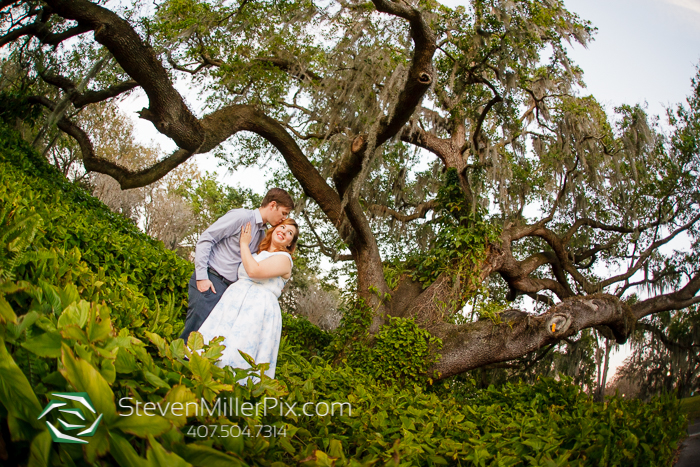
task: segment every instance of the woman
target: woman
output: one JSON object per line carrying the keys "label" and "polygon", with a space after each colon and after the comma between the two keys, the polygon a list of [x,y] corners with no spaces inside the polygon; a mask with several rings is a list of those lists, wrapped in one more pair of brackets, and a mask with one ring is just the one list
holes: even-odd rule
{"label": "woman", "polygon": [[286,282],[290,278],[293,264],[291,255],[295,249],[298,237],[298,227],[294,219],[286,219],[276,227],[269,229],[260,244],[258,253],[254,255],[250,253],[251,229],[250,223],[242,228],[240,240],[242,265],[238,268],[239,279],[229,287],[199,330],[207,343],[216,336],[225,336],[223,343],[226,347],[218,365],[239,368],[250,368],[248,364],[239,353],[240,350],[251,356],[257,363],[270,363],[270,368],[264,372],[267,376],[274,378],[277,356],[281,337],[282,321],[278,299]]}

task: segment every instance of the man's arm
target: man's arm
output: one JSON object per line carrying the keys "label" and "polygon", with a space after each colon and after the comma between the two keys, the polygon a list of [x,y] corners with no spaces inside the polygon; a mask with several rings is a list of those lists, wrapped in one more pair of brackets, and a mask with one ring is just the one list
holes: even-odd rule
{"label": "man's arm", "polygon": [[216,293],[208,277],[208,268],[211,252],[214,245],[226,238],[237,235],[240,231],[240,229],[247,217],[247,211],[240,209],[230,211],[220,218],[203,233],[197,243],[195,253],[195,275],[197,282],[197,287],[200,292],[204,292],[210,288]]}

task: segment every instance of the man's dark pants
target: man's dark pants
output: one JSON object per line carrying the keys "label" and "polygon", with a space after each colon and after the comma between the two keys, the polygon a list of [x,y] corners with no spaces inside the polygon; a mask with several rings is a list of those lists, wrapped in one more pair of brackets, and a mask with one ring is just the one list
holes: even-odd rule
{"label": "man's dark pants", "polygon": [[190,333],[199,329],[220,299],[225,291],[228,287],[221,278],[209,273],[209,279],[213,284],[216,293],[213,293],[210,289],[202,293],[197,288],[195,273],[193,273],[188,286],[188,292],[189,296],[185,327],[180,337],[184,339],[186,343]]}

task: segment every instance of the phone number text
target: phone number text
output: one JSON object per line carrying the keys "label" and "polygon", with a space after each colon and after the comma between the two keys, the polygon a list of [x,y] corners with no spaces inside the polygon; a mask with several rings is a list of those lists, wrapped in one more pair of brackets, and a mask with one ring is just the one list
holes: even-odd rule
{"label": "phone number text", "polygon": [[232,437],[286,437],[286,426],[279,427],[272,425],[256,425],[240,427],[236,425],[202,425],[194,426],[189,427],[186,433],[187,436],[198,438],[210,438],[219,437],[223,438]]}

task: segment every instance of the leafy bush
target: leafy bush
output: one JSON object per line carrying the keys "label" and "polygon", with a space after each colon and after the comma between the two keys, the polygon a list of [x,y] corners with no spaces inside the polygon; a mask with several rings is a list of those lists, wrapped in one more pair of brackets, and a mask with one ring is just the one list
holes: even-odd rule
{"label": "leafy bush", "polygon": [[283,321],[283,336],[287,337],[289,345],[297,348],[300,354],[307,358],[312,356],[321,354],[325,348],[332,340],[330,333],[324,331],[312,324],[309,320],[304,317],[296,317],[284,312],[282,315]]}
{"label": "leafy bush", "polygon": [[[112,223],[111,215],[83,192],[55,177],[55,173],[43,166],[18,140],[9,148],[5,138],[3,151],[15,153],[0,160],[0,247],[0,460],[4,465],[59,466],[147,466],[418,465],[574,465],[668,465],[685,422],[673,398],[656,399],[646,404],[612,399],[602,405],[594,402],[568,381],[540,380],[533,386],[518,384],[477,392],[455,387],[456,381],[425,387],[412,381],[423,357],[433,354],[430,339],[409,320],[393,320],[372,340],[368,340],[369,310],[354,306],[335,336],[319,331],[307,322],[287,315],[275,381],[261,374],[265,363],[243,371],[214,365],[223,350],[218,339],[205,346],[200,334],[194,332],[187,343],[172,338],[179,324],[190,266],[119,219]],[[53,443],[46,419],[37,419],[53,393],[86,392],[102,419],[88,445]],[[237,410],[248,403],[254,410],[224,414],[196,411],[188,403],[215,405],[215,401],[232,401]],[[135,404],[184,404],[185,412],[133,410]],[[348,404],[352,411],[305,414],[305,404],[329,408],[335,403]],[[220,436],[232,428],[253,430],[252,436]],[[255,426],[265,425],[278,436],[256,436]],[[267,397],[285,410],[264,410]],[[85,423],[96,423],[98,415],[87,413]],[[56,426],[57,418],[52,412],[47,419]],[[389,360],[386,365],[377,363],[375,356]],[[32,167],[48,176],[35,177]],[[363,363],[362,350],[372,353]]]}
{"label": "leafy bush", "polygon": [[[163,249],[162,244],[143,234],[125,218],[113,213],[100,202],[79,187],[70,183],[15,134],[0,126],[0,176],[4,182],[0,189],[0,219],[4,233],[0,238],[0,249],[3,253],[0,277],[10,278],[9,273],[18,280],[26,280],[38,284],[44,282],[61,287],[67,284],[75,284],[82,298],[90,302],[104,300],[113,308],[115,324],[119,327],[142,328],[167,336],[176,335],[181,330],[187,304],[186,285],[193,268],[191,264]],[[11,297],[20,306],[26,306],[31,297],[20,294]]]}

